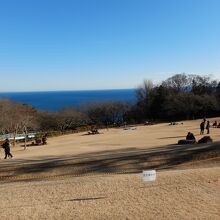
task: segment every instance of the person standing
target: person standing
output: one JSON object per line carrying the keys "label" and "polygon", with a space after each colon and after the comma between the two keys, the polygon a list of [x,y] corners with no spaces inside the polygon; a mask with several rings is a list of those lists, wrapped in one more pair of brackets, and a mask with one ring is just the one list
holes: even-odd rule
{"label": "person standing", "polygon": [[207,130],[207,134],[211,133],[210,132],[210,121],[207,121],[206,130]]}
{"label": "person standing", "polygon": [[204,133],[205,125],[205,121],[203,120],[200,125],[200,135],[203,135]]}
{"label": "person standing", "polygon": [[45,134],[42,138],[42,144],[45,145],[47,144],[47,135]]}
{"label": "person standing", "polygon": [[9,139],[6,139],[4,143],[3,142],[2,146],[5,152],[5,158],[3,159],[8,159],[6,158],[10,156],[12,159],[13,156],[10,152],[10,144]]}

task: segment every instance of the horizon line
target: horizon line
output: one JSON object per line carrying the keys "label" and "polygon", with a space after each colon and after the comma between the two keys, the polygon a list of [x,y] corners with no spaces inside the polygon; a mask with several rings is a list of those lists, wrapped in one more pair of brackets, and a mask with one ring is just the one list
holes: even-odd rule
{"label": "horizon line", "polygon": [[40,92],[38,93],[45,92],[70,92],[77,91],[75,92],[80,91],[104,91],[119,90],[134,90],[137,88],[133,87],[135,88],[120,88],[104,89],[74,89],[58,90],[60,89],[56,90],[34,90],[30,91],[32,90],[26,91],[28,90],[20,91],[0,91],[1,95],[3,93],[36,93]]}

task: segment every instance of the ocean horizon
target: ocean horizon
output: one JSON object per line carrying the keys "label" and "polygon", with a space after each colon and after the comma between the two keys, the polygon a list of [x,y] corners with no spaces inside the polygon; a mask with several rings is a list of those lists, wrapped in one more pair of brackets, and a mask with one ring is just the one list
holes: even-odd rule
{"label": "ocean horizon", "polygon": [[108,90],[80,90],[58,91],[44,91],[22,92],[0,92],[0,99],[7,99],[16,102],[32,105],[35,109],[53,112],[61,110],[61,109],[71,107],[80,108],[80,106],[87,104],[105,102],[116,101],[127,102],[135,105],[136,100],[136,96],[135,89],[110,89]]}

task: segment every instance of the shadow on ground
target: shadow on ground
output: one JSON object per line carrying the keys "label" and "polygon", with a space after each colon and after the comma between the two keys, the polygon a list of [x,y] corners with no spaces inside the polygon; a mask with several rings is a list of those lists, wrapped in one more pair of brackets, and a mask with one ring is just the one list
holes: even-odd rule
{"label": "shadow on ground", "polygon": [[[208,159],[213,159],[219,162],[220,152],[220,143],[194,145],[171,145],[163,147],[148,149],[142,149],[132,148],[113,150],[95,152],[76,155],[67,157],[68,156],[52,157],[45,157],[38,161],[24,160],[11,163],[1,164],[0,169],[1,180],[5,180],[7,178],[14,177],[16,182],[16,178],[24,176],[23,181],[26,180],[36,179],[36,176],[40,177],[51,176],[59,176],[72,175],[72,176],[93,174],[116,173],[136,173],[148,169],[164,170],[165,169],[172,169],[177,166],[186,164],[190,162],[204,161]],[[21,181],[23,179],[18,179],[17,181]]]}
{"label": "shadow on ground", "polygon": [[97,200],[106,199],[106,197],[94,197],[92,198],[79,198],[75,199],[65,200],[66,201],[76,202],[83,201],[90,201]]}

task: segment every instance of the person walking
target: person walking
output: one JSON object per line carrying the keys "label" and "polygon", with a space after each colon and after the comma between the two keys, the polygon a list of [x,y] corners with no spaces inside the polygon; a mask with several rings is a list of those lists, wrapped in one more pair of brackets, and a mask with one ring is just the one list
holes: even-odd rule
{"label": "person walking", "polygon": [[203,135],[204,133],[205,125],[205,121],[202,121],[200,125],[200,135]]}
{"label": "person walking", "polygon": [[210,121],[207,121],[206,130],[207,130],[207,134],[211,133],[210,132]]}
{"label": "person walking", "polygon": [[7,159],[8,156],[9,158],[9,155],[12,159],[13,156],[10,152],[10,144],[9,139],[6,139],[4,143],[2,145],[3,150],[4,148],[5,154],[5,158],[3,159]]}

